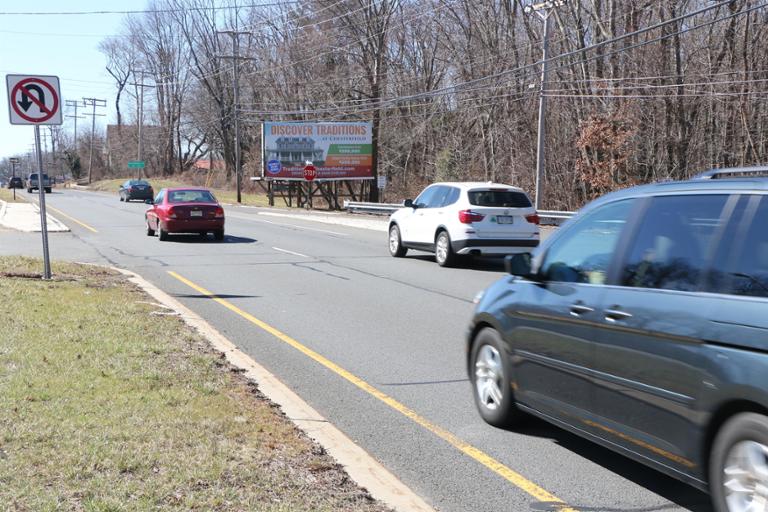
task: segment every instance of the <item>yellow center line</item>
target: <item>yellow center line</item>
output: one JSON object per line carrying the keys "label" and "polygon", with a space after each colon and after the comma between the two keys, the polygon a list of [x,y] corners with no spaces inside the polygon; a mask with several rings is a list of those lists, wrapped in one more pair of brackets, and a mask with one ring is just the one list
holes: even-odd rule
{"label": "yellow center line", "polygon": [[[67,218],[85,228],[95,233],[99,233],[96,229],[84,223],[73,217],[54,207],[50,206],[46,204],[46,209],[49,209]],[[35,200],[35,203],[39,206],[39,202]]]}
{"label": "yellow center line", "polygon": [[446,430],[434,424],[411,409],[343,368],[284,333],[241,309],[204,288],[194,283],[175,272],[167,271],[170,275],[200,293],[208,297],[294,348],[397,411],[447,442],[452,446],[510,482],[539,501],[548,503],[561,512],[577,512],[572,508],[567,506],[562,500],[503,464]]}

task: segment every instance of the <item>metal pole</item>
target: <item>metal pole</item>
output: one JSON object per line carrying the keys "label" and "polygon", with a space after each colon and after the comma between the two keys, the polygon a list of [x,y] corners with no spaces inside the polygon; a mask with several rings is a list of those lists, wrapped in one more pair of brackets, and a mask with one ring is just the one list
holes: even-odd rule
{"label": "metal pole", "polygon": [[92,117],[92,130],[90,140],[89,162],[88,173],[88,184],[91,184],[92,178],[92,169],[93,151],[95,128],[95,119],[96,115],[95,113],[96,105],[96,101],[91,102],[93,106]]}
{"label": "metal pole", "polygon": [[[142,138],[143,116],[144,78],[144,72],[140,71],[141,78],[140,95],[139,107],[138,128],[138,151],[137,160],[142,162]],[[141,167],[138,171],[138,178],[140,178],[144,171]]]}
{"label": "metal pole", "polygon": [[[15,159],[11,159],[12,173],[12,178],[15,178],[15,169],[16,163]],[[14,203],[16,200],[16,187],[14,183],[13,190],[13,197]]]}
{"label": "metal pole", "polygon": [[237,188],[237,203],[241,203],[241,145],[239,127],[239,34],[235,33],[233,37],[234,43],[234,111],[235,145],[236,186]]}
{"label": "metal pole", "polygon": [[543,57],[540,88],[539,107],[536,174],[535,191],[535,209],[539,210],[541,206],[541,188],[543,179],[545,162],[545,150],[544,146],[545,140],[546,96],[548,70],[549,23],[551,11],[547,11],[542,17],[544,21],[543,52]]}
{"label": "metal pole", "polygon": [[47,218],[45,202],[45,191],[43,175],[43,164],[40,140],[40,132],[39,125],[34,125],[35,135],[35,142],[37,158],[38,176],[39,207],[40,211],[43,248],[44,268],[44,274],[43,278],[47,280],[51,278],[51,270],[48,245]]}

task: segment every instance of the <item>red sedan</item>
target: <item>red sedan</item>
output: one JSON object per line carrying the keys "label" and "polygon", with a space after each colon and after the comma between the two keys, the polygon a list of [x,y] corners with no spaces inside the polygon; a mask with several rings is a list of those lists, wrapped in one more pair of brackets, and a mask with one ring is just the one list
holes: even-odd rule
{"label": "red sedan", "polygon": [[152,207],[145,212],[147,235],[153,237],[156,231],[161,241],[168,240],[168,233],[198,233],[203,236],[210,232],[214,234],[215,239],[220,241],[224,239],[224,210],[210,191],[204,188],[164,188],[156,195]]}

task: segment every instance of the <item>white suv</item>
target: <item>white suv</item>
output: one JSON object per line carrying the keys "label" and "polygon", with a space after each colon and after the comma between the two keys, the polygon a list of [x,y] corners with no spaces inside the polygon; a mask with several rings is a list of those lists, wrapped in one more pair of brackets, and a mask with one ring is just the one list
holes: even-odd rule
{"label": "white suv", "polygon": [[389,223],[389,250],[393,257],[403,257],[409,249],[434,252],[438,265],[449,266],[455,263],[458,255],[503,255],[521,252],[528,252],[539,244],[539,218],[527,195],[519,188],[501,184],[487,183],[456,182],[452,183],[436,183],[429,186],[414,200],[406,200],[403,207],[392,214]]}

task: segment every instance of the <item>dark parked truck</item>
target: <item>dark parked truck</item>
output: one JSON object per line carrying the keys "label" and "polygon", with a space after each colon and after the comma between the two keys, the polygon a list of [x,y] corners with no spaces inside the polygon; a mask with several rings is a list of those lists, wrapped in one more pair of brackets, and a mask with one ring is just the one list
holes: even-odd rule
{"label": "dark parked truck", "polygon": [[[39,189],[38,173],[33,173],[28,175],[26,185],[27,192],[30,193],[34,190]],[[51,180],[47,174],[43,174],[43,187],[46,193],[51,193]]]}

